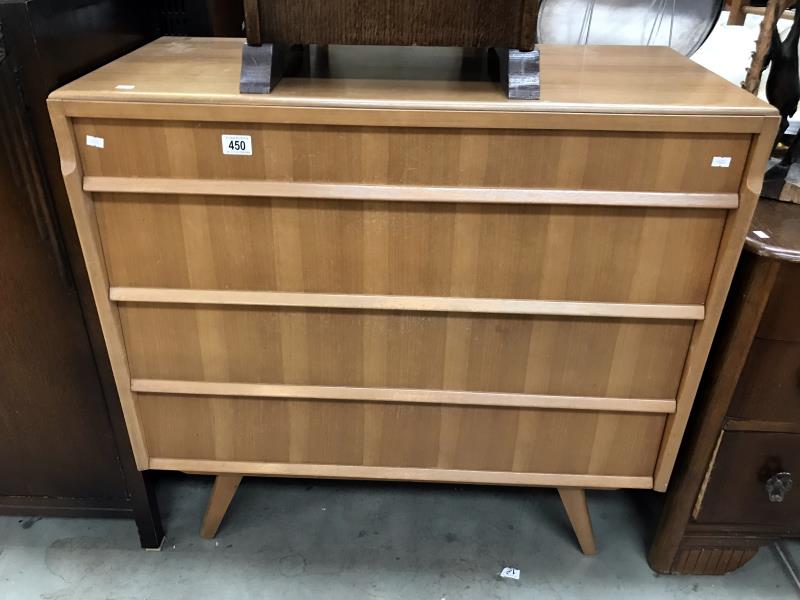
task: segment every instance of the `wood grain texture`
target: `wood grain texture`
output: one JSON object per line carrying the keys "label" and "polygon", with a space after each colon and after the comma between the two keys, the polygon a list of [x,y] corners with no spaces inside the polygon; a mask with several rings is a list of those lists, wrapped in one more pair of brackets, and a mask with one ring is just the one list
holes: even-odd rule
{"label": "wood grain texture", "polygon": [[596,555],[597,551],[584,489],[576,488],[558,488],[558,492],[564,507],[577,538],[582,552],[586,555]]}
{"label": "wood grain texture", "polygon": [[664,421],[664,415],[578,411],[378,404],[354,402],[254,399],[137,394],[137,402],[147,433],[148,449],[152,458],[167,459],[356,466],[501,472],[649,477],[657,450]]}
{"label": "wood grain texture", "polygon": [[[163,38],[55,91],[52,97],[65,100],[129,102],[140,114],[148,110],[146,102],[267,107],[275,106],[384,109],[383,120],[391,120],[394,109],[418,109],[435,112],[475,110],[526,113],[640,114],[655,119],[662,115],[758,116],[777,115],[776,109],[666,47],[594,46],[540,46],[543,79],[541,102],[518,102],[507,99],[499,82],[460,80],[461,51],[412,48],[407,53],[420,55],[405,72],[402,61],[386,61],[384,56],[375,58],[372,77],[363,77],[364,53],[342,51],[337,65],[338,79],[308,78],[284,78],[280,86],[270,95],[238,94],[242,39]],[[116,90],[120,82],[135,86],[134,90]],[[573,128],[582,128],[582,123],[572,118]],[[354,69],[363,74],[354,78]]]}
{"label": "wood grain texture", "polygon": [[211,305],[220,306],[252,306],[338,309],[358,311],[406,311],[555,316],[599,317],[680,320],[702,320],[704,315],[703,305],[609,303],[448,297],[311,293],[227,290],[200,290],[192,289],[111,287],[109,294],[111,301],[131,303]]}
{"label": "wood grain texture", "polygon": [[684,209],[630,209],[595,207],[531,207],[283,200],[196,196],[150,196],[119,194],[95,194],[97,216],[110,279],[113,286],[283,291],[287,292],[407,295],[701,305],[704,304],[725,217],[723,211]]}
{"label": "wood grain texture", "polygon": [[117,307],[108,300],[108,282],[93,203],[89,195],[82,190],[83,175],[72,127],[58,101],[47,101],[61,159],[61,168],[91,284],[92,291],[107,347],[111,365],[131,443],[136,465],[141,470],[147,469],[148,461],[139,417],[134,406],[130,386],[130,375]]}
{"label": "wood grain texture", "polygon": [[187,459],[172,459],[152,458],[149,465],[153,469],[173,470],[193,474],[218,474],[225,473],[274,477],[305,477],[339,479],[384,480],[520,486],[584,486],[588,488],[609,489],[627,488],[638,489],[648,489],[652,487],[652,477],[504,472],[500,471],[471,471],[459,469],[355,466],[343,465],[276,463]]}
{"label": "wood grain texture", "polygon": [[726,317],[717,333],[714,351],[706,368],[705,384],[698,395],[698,405],[695,409],[694,424],[683,441],[683,458],[670,486],[656,535],[649,552],[648,560],[652,568],[661,573],[670,573],[680,552],[697,498],[707,477],[710,463],[718,446],[721,429],[739,378],[748,356],[753,338],[770,295],[778,269],[778,263],[744,255],[739,264]]}
{"label": "wood grain texture", "polygon": [[[86,189],[95,196],[100,239],[88,239],[90,256],[103,254],[109,268],[97,288],[117,297],[131,372],[139,379],[256,386],[300,395],[300,387],[372,390],[373,395],[435,393],[522,394],[527,402],[580,398],[586,408],[497,407],[329,398],[269,398],[140,393],[137,401],[153,457],[148,466],[236,474],[345,476],[586,487],[652,485],[656,449],[662,448],[655,478],[658,490],[666,486],[749,218],[776,120],[773,109],[664,48],[543,48],[543,101],[510,103],[495,82],[452,80],[463,56],[442,49],[408,50],[389,71],[429,60],[425,81],[383,79],[374,64],[349,67],[355,55],[333,52],[340,79],[291,78],[270,96],[238,95],[239,40],[165,39],[57,92],[74,116],[75,135],[104,137],[104,149],[81,147]],[[506,315],[418,310],[433,297],[436,302],[502,300],[607,304],[703,306],[703,321],[563,315]],[[594,411],[588,398],[676,401],[675,414]],[[373,296],[356,307],[185,304],[199,291],[208,300],[333,304],[343,295]],[[221,133],[253,135],[254,154],[248,157],[221,155]],[[150,291],[118,288],[169,288],[154,302],[120,301]],[[677,207],[632,207],[630,200],[663,201],[666,193]],[[558,205],[513,205],[518,200],[544,202],[552,189]],[[731,156],[729,169],[711,168],[713,156]],[[699,195],[708,195],[708,208],[695,208]],[[113,89],[119,82],[136,86],[124,93]]]}
{"label": "wood grain texture", "polygon": [[738,194],[732,193],[626,192],[603,190],[582,191],[578,190],[493,188],[489,187],[469,188],[462,187],[340,184],[256,181],[252,180],[226,180],[91,176],[84,178],[84,192],[114,192],[146,194],[230,196],[230,189],[235,188],[238,196],[269,198],[384,201],[399,202],[477,203],[511,205],[587,205],[641,207],[663,207],[735,209],[738,205]]}
{"label": "wood grain texture", "polygon": [[[756,335],[760,338],[777,341],[792,342],[800,343],[800,313],[797,309],[797,300],[800,296],[800,265],[781,262],[776,278],[774,291],[766,307]],[[786,219],[789,224],[795,219]],[[800,242],[796,245],[800,249]]]}
{"label": "wood grain texture", "polygon": [[217,475],[215,479],[212,492],[202,524],[200,534],[203,539],[211,539],[215,537],[227,510],[241,482],[242,477],[237,475]]}
{"label": "wood grain texture", "polygon": [[724,432],[718,453],[712,465],[708,484],[696,518],[697,523],[731,523],[740,524],[779,525],[786,536],[800,534],[800,497],[795,490],[787,492],[783,502],[770,502],[765,487],[768,478],[780,472],[790,472],[795,478],[800,469],[800,437],[796,434],[749,432]]}
{"label": "wood grain texture", "polygon": [[701,547],[687,546],[676,556],[674,564],[667,572],[675,574],[690,575],[721,575],[735,570],[742,566],[756,555],[759,547]]}
{"label": "wood grain texture", "polygon": [[535,0],[411,0],[400,2],[389,0],[259,0],[262,37],[265,42],[282,42],[292,44],[340,44],[493,47],[531,49],[535,41],[539,1]]}
{"label": "wood grain texture", "polygon": [[[532,131],[470,129],[313,126],[307,125],[190,123],[108,119],[75,119],[75,133],[80,141],[89,135],[105,139],[102,149],[79,144],[86,176],[242,180],[313,183],[502,188],[714,193],[737,192],[750,142],[750,135],[634,132]],[[252,136],[253,156],[222,155],[221,141],[222,134],[243,134]],[[732,157],[730,168],[712,168],[713,156]]]}
{"label": "wood grain texture", "polygon": [[289,398],[427,404],[583,410],[601,410],[622,412],[657,413],[669,413],[675,411],[675,401],[668,399],[650,399],[498,393],[494,392],[475,392],[367,387],[282,385],[170,380],[132,379],[131,389],[136,392],[212,396],[228,396],[262,398]]}
{"label": "wood grain texture", "polygon": [[137,102],[124,102],[112,100],[62,100],[65,114],[70,117],[132,119],[147,121],[200,121],[212,119],[220,123],[272,123],[318,125],[405,127],[431,128],[456,127],[529,130],[534,129],[598,131],[698,133],[759,133],[764,118],[753,114],[736,115],[732,114],[692,113],[643,114],[635,112],[530,112],[519,107],[527,104],[518,102],[502,110],[490,110],[491,104],[464,107],[455,102],[440,101],[434,108],[410,101],[408,108],[393,108],[389,110],[374,110],[382,107],[369,103],[357,108],[330,107],[324,102],[312,110],[291,104],[262,106],[251,104],[226,104],[224,113],[219,113],[199,98],[193,103]]}
{"label": "wood grain texture", "polygon": [[[788,427],[796,432],[800,427],[800,343],[760,339],[756,338],[752,343],[751,349],[737,384],[728,414],[731,418],[743,420],[775,423],[775,428]],[[797,302],[798,296],[790,301]]]}
{"label": "wood grain texture", "polygon": [[762,133],[754,139],[740,190],[740,208],[736,211],[731,211],[727,219],[706,303],[706,318],[694,329],[677,399],[677,411],[669,417],[654,479],[654,488],[659,491],[666,490],[694,400],[733,276],[758,199],[762,185],[764,168],[771,151],[778,123],[776,118],[765,120]]}
{"label": "wood grain texture", "polygon": [[120,309],[131,371],[137,379],[169,379],[224,382],[427,389],[638,398],[674,398],[692,329],[692,322],[449,314],[396,312],[366,313],[317,309],[288,309],[132,304],[121,304]]}

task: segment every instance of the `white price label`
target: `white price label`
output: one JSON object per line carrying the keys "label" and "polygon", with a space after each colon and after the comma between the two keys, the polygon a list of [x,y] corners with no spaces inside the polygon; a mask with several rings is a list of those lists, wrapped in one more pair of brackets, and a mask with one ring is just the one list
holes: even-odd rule
{"label": "white price label", "polygon": [[711,165],[712,167],[721,168],[729,168],[731,164],[732,158],[729,156],[715,156],[712,158]]}
{"label": "white price label", "polygon": [[753,233],[758,237],[761,239],[769,239],[770,237],[769,235],[764,232],[760,230],[754,230]]}
{"label": "white price label", "polygon": [[86,145],[92,147],[103,149],[104,147],[104,138],[90,135],[86,135]]}
{"label": "white price label", "polygon": [[504,567],[500,573],[500,577],[518,580],[520,579],[520,570],[512,567]]}
{"label": "white price label", "polygon": [[243,155],[252,156],[252,141],[250,135],[232,135],[224,134],[221,136],[222,146],[222,151],[224,155]]}

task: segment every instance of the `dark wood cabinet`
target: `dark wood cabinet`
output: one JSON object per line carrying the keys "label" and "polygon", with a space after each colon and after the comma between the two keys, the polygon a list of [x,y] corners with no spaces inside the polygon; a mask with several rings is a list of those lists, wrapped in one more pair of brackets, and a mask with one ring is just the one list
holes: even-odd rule
{"label": "dark wood cabinet", "polygon": [[749,431],[724,431],[720,441],[705,491],[697,508],[695,520],[699,523],[722,523],[764,525],[778,526],[785,535],[800,533],[800,494],[790,491],[786,493],[782,501],[771,501],[767,488],[770,479],[781,473],[788,473],[795,477],[800,471],[800,435],[784,433],[769,433]]}
{"label": "dark wood cabinet", "polygon": [[664,513],[649,557],[651,566],[659,572],[689,574],[720,574],[739,567],[755,555],[758,548],[781,537],[800,536],[800,206],[762,199],[757,209],[712,352],[696,402],[695,414],[667,498]]}
{"label": "dark wood cabinet", "polygon": [[60,172],[60,164],[44,100],[51,90],[148,41],[154,35],[152,15],[137,4],[116,0],[22,0],[0,2],[0,126],[4,153],[0,161],[0,513],[54,515],[135,517],[143,546],[157,547],[164,537],[151,487],[135,467]]}

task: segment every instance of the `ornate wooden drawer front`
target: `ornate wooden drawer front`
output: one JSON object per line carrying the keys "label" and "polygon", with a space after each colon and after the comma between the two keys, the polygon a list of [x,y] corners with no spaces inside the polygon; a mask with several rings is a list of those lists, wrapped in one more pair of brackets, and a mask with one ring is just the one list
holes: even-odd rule
{"label": "ornate wooden drawer front", "polygon": [[[751,136],[693,133],[605,132],[393,127],[345,127],[337,126],[175,122],[98,119],[77,119],[74,126],[78,140],[91,136],[104,139],[103,149],[79,144],[85,174],[90,177],[226,180],[336,184],[582,190],[650,192],[738,193]],[[251,136],[252,156],[224,155],[220,144],[223,134]],[[712,165],[715,156],[730,158],[729,167],[721,168]]]}
{"label": "ornate wooden drawer front", "polygon": [[[777,525],[785,528],[786,532],[800,532],[800,490],[797,486],[797,479],[800,472],[800,435],[777,433],[724,432],[720,446],[696,518],[700,522]],[[792,489],[786,490],[790,483]],[[724,485],[717,483],[718,478]]]}

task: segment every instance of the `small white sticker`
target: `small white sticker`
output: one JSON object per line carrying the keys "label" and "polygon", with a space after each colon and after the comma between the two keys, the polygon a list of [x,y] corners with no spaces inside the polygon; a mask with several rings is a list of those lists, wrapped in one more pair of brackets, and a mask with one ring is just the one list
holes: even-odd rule
{"label": "small white sticker", "polygon": [[754,230],[753,233],[758,237],[761,239],[769,239],[770,237],[769,235],[762,231],[758,230]]}
{"label": "small white sticker", "polygon": [[520,579],[520,570],[515,568],[509,567],[504,567],[500,573],[500,577],[518,580]]}
{"label": "small white sticker", "polygon": [[228,155],[252,155],[252,143],[250,135],[235,135],[223,134],[221,137],[223,154]]}
{"label": "small white sticker", "polygon": [[712,167],[725,168],[729,168],[731,164],[732,158],[729,156],[715,156],[712,158],[711,165]]}
{"label": "small white sticker", "polygon": [[131,90],[135,89],[135,85],[125,84],[120,84],[115,86],[115,89],[120,90]]}
{"label": "small white sticker", "polygon": [[104,148],[104,138],[90,135],[86,135],[86,145],[91,147],[100,148],[100,149]]}

